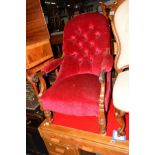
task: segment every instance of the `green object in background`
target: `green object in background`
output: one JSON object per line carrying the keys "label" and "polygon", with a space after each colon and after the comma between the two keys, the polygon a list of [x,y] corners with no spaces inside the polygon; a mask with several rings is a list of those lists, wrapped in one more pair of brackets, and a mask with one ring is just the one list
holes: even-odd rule
{"label": "green object in background", "polygon": [[68,21],[68,17],[64,17],[63,19],[65,24],[65,26]]}

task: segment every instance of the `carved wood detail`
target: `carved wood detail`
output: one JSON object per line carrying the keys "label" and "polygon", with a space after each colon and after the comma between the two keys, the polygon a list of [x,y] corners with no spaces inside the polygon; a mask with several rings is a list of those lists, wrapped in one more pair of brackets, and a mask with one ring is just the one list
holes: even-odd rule
{"label": "carved wood detail", "polygon": [[125,112],[120,110],[116,108],[115,109],[115,117],[120,126],[120,127],[117,131],[118,136],[124,136],[125,134],[125,128],[126,124],[125,119]]}
{"label": "carved wood detail", "polygon": [[124,69],[129,68],[129,65],[126,65],[120,68],[117,67],[117,65],[121,52],[121,46],[120,39],[119,39],[117,31],[115,25],[114,20],[114,16],[117,9],[125,0],[117,0],[116,3],[115,3],[112,5],[108,6],[108,8],[110,8],[109,18],[111,21],[111,25],[112,29],[116,42],[116,46],[117,52],[114,63],[114,67],[117,72],[118,73],[122,72]]}
{"label": "carved wood detail", "polygon": [[105,72],[103,71],[101,71],[99,78],[100,84],[101,82],[101,87],[100,94],[98,102],[99,106],[99,119],[100,133],[102,134],[106,134],[106,120],[104,106],[105,91]]}
{"label": "carved wood detail", "polygon": [[46,122],[47,125],[52,123],[52,121],[51,112],[47,110],[44,111],[45,118],[46,116],[47,124]]}

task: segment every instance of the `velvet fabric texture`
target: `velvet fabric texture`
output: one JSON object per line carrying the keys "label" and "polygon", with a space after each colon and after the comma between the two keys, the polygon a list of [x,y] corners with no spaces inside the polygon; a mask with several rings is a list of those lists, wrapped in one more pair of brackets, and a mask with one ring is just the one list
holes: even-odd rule
{"label": "velvet fabric texture", "polygon": [[40,70],[42,71],[46,73],[46,74],[52,71],[58,67],[62,62],[63,59],[62,58],[59,58],[55,59],[52,61],[47,65],[43,68]]}
{"label": "velvet fabric texture", "polygon": [[[89,73],[94,74],[98,76],[101,70],[101,65],[107,55],[110,55],[110,33],[109,24],[107,20],[103,15],[96,13],[85,13],[87,14],[82,14],[73,18],[73,19],[68,22],[64,29],[63,40],[63,48],[64,60],[61,66],[60,70],[60,74],[58,78],[65,78],[72,75],[85,73]],[[108,64],[111,64],[111,62],[107,60]]]}
{"label": "velvet fabric texture", "polygon": [[[98,118],[94,116],[79,116],[67,115],[59,113],[55,113],[53,117],[53,123],[57,125],[60,125],[65,126],[82,130],[92,132],[97,133],[99,134],[100,132],[98,120]],[[108,109],[107,122],[107,136],[112,136],[113,130],[117,130],[120,126],[118,122],[116,120],[114,114],[114,108],[112,100],[110,103],[109,111]],[[127,112],[125,119],[126,117],[126,126],[125,130],[126,134],[126,139],[129,140],[129,115]]]}
{"label": "velvet fabric texture", "polygon": [[97,116],[98,114],[98,103],[97,103],[99,95],[100,89],[100,84],[97,76],[96,75],[88,74],[79,74],[64,79],[57,82],[51,87],[47,90],[43,97],[44,97],[44,108],[47,109],[54,109],[54,111],[62,113],[75,115],[80,116]]}
{"label": "velvet fabric texture", "polygon": [[[53,84],[53,86],[48,89],[43,95],[43,108],[47,110],[55,109],[54,110],[54,111],[66,114],[70,114],[78,116],[98,116],[99,109],[98,104],[98,100],[100,92],[100,84],[98,78],[98,76],[91,74],[76,74],[78,75],[71,76],[62,80],[60,80],[57,82]],[[109,96],[107,96],[107,100],[109,100]],[[111,88],[107,89],[109,91],[110,89]],[[106,94],[110,94],[109,92]]]}
{"label": "velvet fabric texture", "polygon": [[[102,69],[107,71],[105,102],[105,110],[107,110],[111,92],[111,71],[113,64],[113,59],[110,53],[110,31],[108,22],[106,18],[102,15],[98,13],[86,13],[75,17],[68,22],[64,29],[63,38],[63,59],[61,62],[57,61],[61,64],[59,74],[53,86],[48,89],[40,98],[41,103],[44,110],[48,110],[61,113],[78,116],[98,116],[99,111],[98,102],[100,91],[100,84],[98,79],[99,74]],[[45,71],[52,70],[50,69],[54,67],[48,67],[43,70]],[[55,64],[50,65],[56,66]]]}

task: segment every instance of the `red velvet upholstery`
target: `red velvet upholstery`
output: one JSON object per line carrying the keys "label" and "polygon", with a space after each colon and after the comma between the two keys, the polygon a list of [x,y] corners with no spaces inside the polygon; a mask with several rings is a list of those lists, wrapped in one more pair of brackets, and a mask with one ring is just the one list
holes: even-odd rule
{"label": "red velvet upholstery", "polygon": [[[87,13],[75,17],[67,23],[67,24],[64,29],[63,40],[63,44],[64,60],[61,66],[59,78],[65,78],[72,75],[85,73],[89,73],[94,74],[98,76],[101,69],[101,64],[104,60],[105,56],[110,55],[110,34],[109,25],[107,20],[104,16],[97,13]],[[108,61],[106,62],[110,63],[112,62]]]}
{"label": "red velvet upholstery", "polygon": [[47,65],[43,68],[42,69],[43,72],[48,73],[52,71],[58,67],[62,62],[63,59],[62,58],[58,58],[56,59],[55,59],[52,61]]}
{"label": "red velvet upholstery", "polygon": [[53,123],[57,125],[65,126],[78,129],[82,130],[96,133],[100,133],[99,124],[98,126],[99,122],[98,124],[98,118],[94,116],[79,116],[67,115],[59,113],[55,113],[54,116]]}
{"label": "red velvet upholstery", "polygon": [[[98,116],[98,109],[99,109],[98,105],[98,101],[100,90],[100,84],[98,78],[98,76],[91,74],[76,74],[78,75],[71,76],[62,80],[59,80],[53,84],[54,85],[45,92],[42,97],[44,99],[43,102],[43,108],[47,110],[52,110],[57,112],[79,116]],[[109,98],[109,96],[107,96],[107,101]],[[110,91],[110,88],[106,89]],[[106,94],[111,94],[109,93],[108,93]]]}
{"label": "red velvet upholstery", "polygon": [[[55,113],[54,115],[54,119],[53,123],[57,125],[60,125],[69,127],[78,129],[87,131],[96,133],[100,133],[98,121],[98,118],[94,116],[80,116],[80,117],[68,115],[63,114],[59,113]],[[119,125],[115,118],[114,113],[114,107],[112,101],[110,104],[109,112],[108,110],[107,125],[107,136],[112,136],[112,134],[113,130],[117,130],[119,126]],[[129,114],[127,114],[126,117],[126,129],[125,127],[126,135],[126,139],[129,140]]]}
{"label": "red velvet upholstery", "polygon": [[98,103],[97,103],[99,95],[100,89],[100,84],[97,76],[92,74],[80,74],[72,76],[71,76],[62,80],[60,80],[54,84],[51,88],[49,88],[43,96],[44,100],[44,104],[43,108],[46,109],[51,109],[54,111],[62,113],[75,115],[80,116],[97,116],[98,114]]}
{"label": "red velvet upholstery", "polygon": [[[40,99],[43,109],[66,114],[80,116],[98,116],[98,101],[100,90],[100,84],[98,78],[101,69],[107,71],[106,87],[105,102],[105,108],[107,111],[111,92],[111,71],[113,64],[113,60],[110,54],[110,34],[109,25],[107,19],[103,15],[96,13],[87,13],[75,17],[67,23],[64,29],[63,38],[63,61],[61,62],[59,74],[55,82],[52,87],[45,92]],[[50,66],[49,66],[43,71],[49,70]]]}

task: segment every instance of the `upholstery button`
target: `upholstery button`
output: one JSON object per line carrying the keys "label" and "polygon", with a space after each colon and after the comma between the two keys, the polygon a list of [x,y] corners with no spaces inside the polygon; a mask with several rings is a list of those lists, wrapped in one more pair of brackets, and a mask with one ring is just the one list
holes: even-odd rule
{"label": "upholstery button", "polygon": [[75,40],[75,36],[71,36],[71,40]]}
{"label": "upholstery button", "polygon": [[76,40],[76,37],[75,36],[71,36],[71,39],[70,39],[73,44]]}
{"label": "upholstery button", "polygon": [[80,27],[78,27],[76,33],[77,35],[81,35],[81,31],[82,32]]}
{"label": "upholstery button", "polygon": [[96,48],[95,51],[96,51],[95,54],[100,54],[101,53],[101,49],[100,48]]}
{"label": "upholstery button", "polygon": [[94,29],[94,25],[92,24],[89,25],[89,30],[93,30]]}
{"label": "upholstery button", "polygon": [[92,65],[93,61],[93,57],[90,57],[90,62]]}
{"label": "upholstery button", "polygon": [[77,57],[78,54],[75,50],[72,54],[72,56]]}
{"label": "upholstery button", "polygon": [[90,47],[94,47],[95,43],[92,41],[90,41]]}
{"label": "upholstery button", "polygon": [[83,48],[83,44],[84,43],[80,42],[78,44],[79,49],[82,49]]}
{"label": "upholstery button", "polygon": [[85,49],[84,52],[84,56],[88,56],[88,49]]}
{"label": "upholstery button", "polygon": [[83,61],[83,58],[81,58],[77,61],[79,61],[79,65],[81,65]]}
{"label": "upholstery button", "polygon": [[84,41],[88,41],[88,37],[86,33],[82,36],[84,37]]}
{"label": "upholstery button", "polygon": [[101,34],[100,32],[96,32],[95,34],[95,38],[98,39],[100,38]]}

